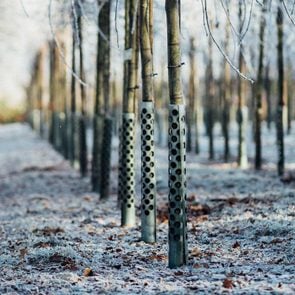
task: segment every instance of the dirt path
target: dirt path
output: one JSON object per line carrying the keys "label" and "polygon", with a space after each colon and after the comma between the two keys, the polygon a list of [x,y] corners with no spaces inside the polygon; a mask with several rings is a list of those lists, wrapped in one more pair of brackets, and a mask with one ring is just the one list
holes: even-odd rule
{"label": "dirt path", "polygon": [[[110,293],[114,294],[155,293],[183,294],[196,293],[221,293],[230,291],[237,294],[276,293],[295,294],[295,187],[294,183],[284,184],[277,178],[275,171],[266,171],[259,173],[229,169],[228,165],[215,163],[209,166],[202,157],[203,164],[197,164],[194,156],[188,156],[189,193],[190,205],[189,240],[190,258],[188,267],[172,270],[167,269],[167,224],[165,175],[159,178],[159,203],[158,244],[148,245],[141,242],[139,226],[133,229],[120,229],[120,214],[116,205],[115,180],[112,186],[113,195],[107,202],[101,202],[96,194],[90,192],[89,180],[81,178],[46,142],[39,139],[24,125],[15,124],[0,127],[0,294],[93,294]],[[166,151],[162,148],[158,152],[160,169],[166,170]],[[116,167],[114,162],[112,179],[116,180]],[[118,152],[114,146],[114,155]]]}

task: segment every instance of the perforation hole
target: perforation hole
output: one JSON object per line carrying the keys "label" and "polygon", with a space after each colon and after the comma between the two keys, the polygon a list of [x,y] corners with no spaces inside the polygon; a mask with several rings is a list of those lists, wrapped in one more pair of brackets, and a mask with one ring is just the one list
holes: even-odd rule
{"label": "perforation hole", "polygon": [[178,202],[182,201],[181,200],[181,195],[180,197],[179,195],[175,197],[175,200]]}
{"label": "perforation hole", "polygon": [[174,225],[176,228],[180,228],[181,224],[181,223],[177,221],[177,222],[174,223]]}
{"label": "perforation hole", "polygon": [[[177,129],[178,125],[178,124],[174,122],[174,123],[171,124],[172,129]],[[172,131],[172,130],[171,129],[171,131]]]}
{"label": "perforation hole", "polygon": [[180,236],[181,235],[177,234],[175,235],[174,236],[174,240],[176,241],[180,241]]}
{"label": "perforation hole", "polygon": [[173,111],[172,109],[172,114],[173,116],[177,116],[178,114],[178,110],[174,109]]}

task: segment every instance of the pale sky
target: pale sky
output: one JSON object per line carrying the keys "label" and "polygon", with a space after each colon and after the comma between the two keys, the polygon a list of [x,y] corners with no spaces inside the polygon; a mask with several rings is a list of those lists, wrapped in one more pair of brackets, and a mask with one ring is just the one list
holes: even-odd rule
{"label": "pale sky", "polygon": [[[14,104],[20,103],[24,97],[24,86],[28,84],[30,77],[30,69],[34,55],[39,47],[52,37],[50,30],[48,16],[48,6],[49,0],[0,0],[1,17],[0,22],[0,100],[4,99]],[[198,52],[197,56],[200,74],[202,74],[204,61],[207,50],[208,37],[204,28],[201,0],[184,0],[182,4],[182,35],[183,59],[186,63],[183,70],[185,78],[188,71],[187,54],[190,36],[195,36]],[[155,60],[155,71],[160,73],[162,64],[166,65],[166,22],[164,0],[156,1],[154,14],[155,20],[155,46],[154,50]],[[93,84],[94,77],[97,28],[95,23],[97,18],[96,11],[92,9],[91,13],[85,10],[88,17],[84,20],[85,36],[85,53],[86,65],[89,76],[88,81]],[[119,49],[117,45],[115,26],[115,9],[113,4],[112,25],[112,73],[117,72],[116,76],[120,79],[122,63],[124,42],[123,2],[119,1],[118,17],[117,22],[119,42]],[[224,25],[226,17],[218,1],[208,0],[208,8],[212,14],[214,22],[220,25],[214,32],[216,38],[221,45],[224,34]],[[249,29],[248,35],[257,29],[260,7],[255,1],[252,13],[252,19]],[[236,44],[237,40],[232,31],[230,57],[235,63],[238,49]],[[222,57],[219,51],[214,47],[214,59],[216,63],[214,70],[217,75],[219,71]],[[66,0],[64,6],[66,12],[65,23],[69,22],[70,6],[71,0]],[[233,8],[231,17],[233,24],[237,29],[236,9]],[[245,38],[246,47],[249,45],[249,40],[256,41],[252,34],[250,39]],[[52,10],[56,11],[56,0],[52,0]],[[56,18],[53,18],[54,31],[57,28]],[[251,1],[248,1],[247,12],[249,15]],[[256,62],[248,58],[250,65],[254,66]],[[275,50],[276,42],[271,42],[270,46]],[[96,0],[86,0],[90,6]],[[254,42],[255,52],[258,48]],[[250,55],[246,48],[246,56]],[[57,14],[62,14],[59,9]]]}

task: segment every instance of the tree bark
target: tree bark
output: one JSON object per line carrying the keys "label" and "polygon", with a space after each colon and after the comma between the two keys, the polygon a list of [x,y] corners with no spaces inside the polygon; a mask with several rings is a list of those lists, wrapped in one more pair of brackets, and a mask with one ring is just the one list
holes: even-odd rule
{"label": "tree bark", "polygon": [[267,0],[264,0],[261,12],[260,28],[259,37],[259,52],[258,69],[256,87],[256,91],[255,95],[256,99],[255,118],[256,123],[255,126],[255,169],[260,171],[262,163],[262,150],[261,135],[262,109],[262,105],[263,83],[263,69],[264,47],[264,34],[266,22],[265,17],[266,10],[267,4]]}
{"label": "tree bark", "polygon": [[[224,75],[222,101],[223,106],[222,119],[222,128],[224,140],[224,158],[225,162],[228,162],[230,156],[229,137],[230,112],[231,102],[231,82],[230,67],[229,63],[225,61],[224,68]],[[226,54],[228,55],[229,51],[229,41],[230,25],[229,21],[227,21],[226,26],[225,47]]]}
{"label": "tree bark", "polygon": [[269,63],[268,63],[265,69],[265,73],[264,86],[266,95],[267,107],[267,127],[269,131],[271,129],[272,115],[272,110],[271,93],[271,81],[269,75],[269,70],[270,66]]}
{"label": "tree bark", "polygon": [[[246,87],[245,82],[242,77],[238,77],[238,109],[237,113],[238,121],[238,163],[239,167],[244,169],[248,167],[247,144],[247,136],[248,114],[248,110],[245,97],[246,93]],[[243,55],[243,47],[240,43],[239,62],[239,71],[243,73],[245,72],[245,61]],[[239,29],[240,37],[242,34],[243,23],[242,18],[242,2],[243,1],[239,0],[239,19],[240,25]]]}
{"label": "tree bark", "polygon": [[[77,144],[77,134],[76,121],[77,123],[76,114],[76,78],[73,74],[71,77],[71,111],[70,136],[69,145],[70,145],[69,152],[69,156],[72,167],[73,165],[74,167],[75,161],[78,157],[77,156],[78,145]],[[76,37],[75,26],[73,22],[72,31],[72,69],[73,73],[76,73]]]}
{"label": "tree bark", "polygon": [[80,83],[81,101],[81,114],[79,122],[79,130],[80,152],[80,172],[82,177],[85,177],[87,173],[87,154],[86,131],[86,118],[87,120],[86,113],[86,94],[85,75],[84,65],[83,46],[83,35],[82,30],[83,30],[82,26],[81,11],[79,11],[78,19],[77,20],[78,24],[79,46],[79,60],[80,74],[80,78],[84,83]]}
{"label": "tree bark", "polygon": [[110,35],[110,22],[111,0],[105,2],[101,9],[99,20],[99,25],[104,35],[107,40],[100,38],[100,50],[99,54],[103,57],[103,66],[102,71],[103,83],[102,85],[104,104],[103,131],[102,136],[101,157],[100,164],[100,194],[102,199],[105,199],[109,197],[110,179],[111,153],[112,131],[112,119],[110,113],[110,44],[109,46],[111,40]]}
{"label": "tree bark", "polygon": [[277,22],[277,30],[278,44],[277,48],[278,76],[278,95],[277,118],[277,136],[278,158],[278,163],[277,167],[279,176],[284,175],[284,134],[283,119],[284,97],[284,73],[283,50],[283,14],[281,4],[282,6],[282,1],[280,1],[280,5],[278,6],[276,22]]}

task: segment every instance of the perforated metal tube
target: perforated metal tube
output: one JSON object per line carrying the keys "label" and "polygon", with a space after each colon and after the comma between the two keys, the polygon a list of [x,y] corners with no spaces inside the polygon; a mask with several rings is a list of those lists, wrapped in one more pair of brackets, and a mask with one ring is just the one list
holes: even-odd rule
{"label": "perforated metal tube", "polygon": [[155,172],[154,149],[154,102],[142,102],[141,107],[141,153],[142,167],[141,174],[142,172],[141,180],[142,184],[141,191],[142,195],[141,204],[141,226],[142,240],[146,242],[156,242],[156,181]]}
{"label": "perforated metal tube", "polygon": [[185,105],[170,105],[169,108],[169,210],[169,267],[172,268],[187,264],[187,223],[186,192],[186,165],[185,167],[186,157],[185,152],[186,148],[185,111]]}
{"label": "perforated metal tube", "polygon": [[131,226],[135,225],[136,220],[135,215],[135,161],[134,157],[135,151],[135,113],[123,113],[122,118],[122,124],[121,137],[122,141],[121,152],[121,163],[120,178],[121,184],[121,204],[122,216],[121,222],[122,226]]}

